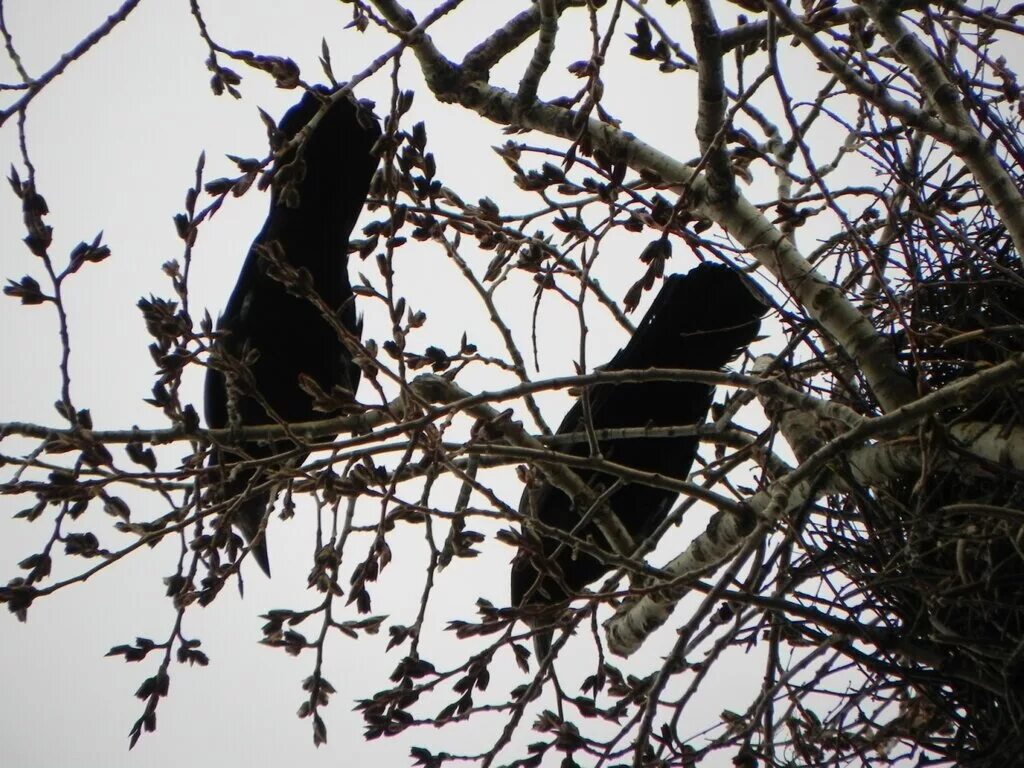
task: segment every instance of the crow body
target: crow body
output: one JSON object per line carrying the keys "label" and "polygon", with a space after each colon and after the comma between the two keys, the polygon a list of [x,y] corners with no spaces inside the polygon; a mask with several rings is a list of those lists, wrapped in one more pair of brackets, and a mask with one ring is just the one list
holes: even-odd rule
{"label": "crow body", "polygon": [[[684,275],[669,276],[629,342],[602,370],[662,368],[718,370],[742,352],[756,336],[766,307],[736,270],[722,266],[702,264]],[[513,564],[511,580],[512,604],[537,610],[561,604],[610,570],[610,566],[567,543],[529,532],[530,518],[613,551],[591,518],[580,526],[582,514],[562,491],[541,480],[525,489],[520,502],[526,542]],[[699,383],[662,381],[593,386],[588,390],[592,424],[595,429],[680,426],[704,423],[715,388]],[[681,480],[687,478],[699,445],[696,437],[599,440],[600,455],[611,462]],[[677,493],[639,483],[625,483],[607,497],[607,504],[638,545],[653,533],[671,509]],[[577,401],[559,426],[559,434],[585,431],[583,403]],[[578,471],[579,476],[598,495],[611,489],[616,478],[600,472]],[[585,441],[562,450],[580,456],[590,455]],[[546,649],[550,632],[538,635],[538,649]],[[550,623],[553,614],[542,610],[537,624]]]}
{"label": "crow body", "polygon": [[[379,126],[369,111],[345,97],[332,104],[299,149],[278,160],[271,188],[270,210],[263,228],[251,246],[234,289],[219,322],[214,357],[221,356],[221,363],[208,367],[205,390],[205,415],[210,428],[304,422],[326,417],[299,384],[301,373],[311,378],[327,394],[336,386],[354,393],[361,374],[336,327],[312,300],[279,280],[283,271],[298,270],[298,283],[310,289],[334,315],[336,323],[357,339],[361,333],[347,267],[348,240],[367,196],[379,160],[371,152],[380,134]],[[271,492],[248,493],[247,488],[267,481],[267,475],[252,468],[231,468],[241,460],[266,458],[298,447],[291,440],[282,440],[272,443],[245,442],[237,446],[220,446],[212,458],[221,465],[223,500],[240,499],[229,509],[230,519],[244,535],[258,564],[269,575],[269,563],[265,541],[256,538],[270,503]],[[282,143],[295,137],[321,109],[321,99],[308,91],[285,115],[277,129]],[[256,356],[242,373],[233,373],[223,358],[240,359]],[[291,459],[299,463],[306,454],[300,450]]]}

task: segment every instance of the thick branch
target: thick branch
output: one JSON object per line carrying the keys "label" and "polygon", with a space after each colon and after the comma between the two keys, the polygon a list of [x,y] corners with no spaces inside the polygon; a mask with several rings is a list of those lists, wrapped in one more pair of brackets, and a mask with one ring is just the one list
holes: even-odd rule
{"label": "thick branch", "polygon": [[558,11],[555,0],[538,0],[536,5],[540,12],[541,23],[539,36],[530,62],[520,82],[517,97],[523,108],[528,108],[536,100],[540,80],[550,65],[552,54],[554,50],[558,27]]}
{"label": "thick branch", "polygon": [[[976,398],[980,392],[1018,380],[1024,372],[1024,355],[1017,355],[1006,362],[951,384],[887,415],[868,420],[819,448],[792,473],[750,499],[742,514],[717,511],[705,531],[696,537],[686,550],[664,568],[674,577],[669,587],[647,595],[635,602],[625,604],[605,625],[609,649],[625,657],[637,650],[645,638],[667,620],[677,602],[686,592],[686,582],[717,569],[754,538],[766,534],[777,522],[821,493],[828,492],[833,477],[819,483],[819,474],[828,469],[830,463],[844,457],[856,481],[866,485],[875,485],[891,478],[891,474],[914,470],[922,459],[914,453],[890,452],[861,463],[854,449],[869,439],[889,434],[901,434],[931,415],[945,408]],[[1024,429],[1017,428],[1008,432],[997,425],[962,425],[951,429],[951,435],[964,442],[964,447],[982,458],[1024,470]],[[868,471],[887,473],[879,476],[869,475]]]}
{"label": "thick branch", "polygon": [[724,141],[726,128],[726,94],[720,32],[714,13],[708,0],[687,0],[695,49],[697,54],[699,92],[698,115],[696,133],[707,170],[708,181],[715,198],[729,199],[736,195],[735,183]]}
{"label": "thick branch", "polygon": [[[521,45],[540,29],[542,12],[540,4],[535,3],[527,10],[522,12],[501,26],[485,40],[471,50],[464,58],[460,66],[465,71],[486,79],[488,71],[503,58]],[[555,5],[558,15],[570,7],[586,6],[586,0],[556,0]]]}

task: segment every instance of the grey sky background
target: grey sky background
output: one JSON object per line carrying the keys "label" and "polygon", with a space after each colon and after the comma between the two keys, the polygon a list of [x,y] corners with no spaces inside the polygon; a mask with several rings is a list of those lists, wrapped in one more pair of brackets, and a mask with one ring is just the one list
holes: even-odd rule
{"label": "grey sky background", "polygon": [[[109,648],[141,636],[164,640],[174,620],[160,577],[172,573],[178,544],[169,541],[33,606],[26,625],[0,615],[0,765],[28,768],[73,764],[81,766],[274,765],[404,765],[411,743],[469,751],[491,745],[502,722],[479,717],[468,727],[414,730],[392,741],[363,742],[361,720],[351,703],[384,687],[401,654],[383,652],[388,636],[330,643],[325,675],[339,691],[326,713],[330,741],[317,751],[312,744],[309,721],[295,718],[313,659],[259,646],[261,614],[274,607],[318,603],[316,593],[303,600],[313,524],[300,508],[296,521],[270,524],[274,581],[247,569],[245,597],[226,589],[212,606],[188,613],[186,635],[201,638],[212,665],[205,669],[172,665],[170,695],[158,707],[158,728],[127,753],[127,732],[143,709],[132,693],[157,665],[102,658]],[[135,304],[139,297],[173,295],[159,265],[183,254],[171,217],[182,208],[199,152],[206,151],[206,180],[236,173],[225,153],[262,158],[268,148],[257,105],[278,119],[300,94],[276,89],[270,78],[226,62],[244,75],[242,101],[210,93],[205,48],[184,0],[146,0],[130,18],[38,96],[28,112],[29,149],[55,232],[53,255],[63,254],[101,230],[114,255],[102,264],[88,265],[66,285],[72,328],[72,384],[75,404],[90,409],[98,429],[165,425],[159,412],[142,402],[154,382],[148,335]],[[346,29],[350,7],[333,1],[217,0],[202,7],[213,38],[223,45],[294,58],[308,82],[324,81],[317,59],[325,37],[339,81],[364,68],[393,42],[372,28],[365,36]],[[418,96],[407,124],[424,119],[442,180],[469,201],[487,194],[509,211],[534,210],[538,203],[516,190],[492,146],[505,142],[501,129],[456,106],[436,104],[423,87],[410,56],[397,75]],[[630,21],[620,26],[606,71],[606,107],[647,142],[684,159],[695,156],[693,76],[656,76],[651,65],[628,57]],[[52,405],[58,394],[56,323],[50,307],[24,307],[4,296],[0,302],[0,419],[59,424]],[[463,331],[485,351],[502,349],[477,300],[437,245],[407,245],[401,253],[398,290],[430,317],[420,341],[455,348]],[[220,311],[267,209],[267,196],[254,190],[229,202],[200,232],[190,281],[193,316]],[[109,0],[16,0],[3,4],[8,26],[29,73],[39,75],[120,3]],[[426,656],[439,667],[465,657],[469,646],[440,631],[453,618],[471,619],[476,596],[507,604],[509,548],[489,541],[478,559],[458,562],[441,575]],[[387,613],[395,623],[413,623],[426,558],[418,531],[394,537],[395,559],[374,589],[374,613]],[[470,1],[431,31],[443,52],[456,59],[527,2]],[[538,345],[544,375],[568,374],[579,355],[577,321],[567,308],[548,301],[540,308]],[[33,526],[9,517],[33,500],[0,498],[0,575],[14,577],[18,560],[37,550],[49,533],[43,520]],[[19,203],[5,184],[0,193],[0,277],[42,276],[40,265],[23,245]],[[562,28],[556,60],[541,87],[542,98],[576,90],[564,67],[591,52],[585,14],[573,13]],[[602,255],[596,274],[618,299],[643,270],[636,257],[650,237],[647,232]],[[723,701],[708,703],[708,722],[686,724],[692,734],[715,722],[727,696],[760,686],[760,668],[739,653],[715,672]],[[498,295],[524,349],[529,349],[532,292],[528,275],[520,275]],[[626,337],[604,312],[589,316],[588,365],[604,363]],[[393,72],[387,67],[356,90],[387,114]],[[673,642],[669,631],[621,666],[630,672],[648,670]],[[492,72],[492,82],[515,88],[532,43]],[[0,160],[22,171],[14,120],[0,128]],[[525,680],[507,657],[494,667],[493,697]],[[365,337],[386,339],[387,325],[376,307],[366,306]],[[540,397],[548,421],[557,425],[569,400],[562,394]],[[493,483],[507,503],[516,504],[521,487],[509,471]],[[163,513],[155,498],[128,499],[141,520]],[[183,396],[201,411],[201,369],[194,368]],[[467,245],[463,255],[480,274],[491,256]],[[671,267],[685,272],[696,262],[679,247]],[[592,673],[590,666],[565,664],[566,681]],[[353,259],[350,272],[376,276],[374,264]],[[541,135],[515,137],[537,145],[565,146]],[[180,446],[160,454],[168,467],[187,450]],[[6,58],[0,68],[2,82],[18,81]],[[679,531],[663,547],[678,547],[692,531]],[[408,5],[421,17],[434,3],[414,2]],[[678,37],[688,40],[684,14],[678,13]],[[790,86],[813,93],[811,78]],[[4,441],[4,452],[14,452],[17,441]],[[486,384],[469,376],[462,386]],[[694,531],[707,518],[694,515]]]}

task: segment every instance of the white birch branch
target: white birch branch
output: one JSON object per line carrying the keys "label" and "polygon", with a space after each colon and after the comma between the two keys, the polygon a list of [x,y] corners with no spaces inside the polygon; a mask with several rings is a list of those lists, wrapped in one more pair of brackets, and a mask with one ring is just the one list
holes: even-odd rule
{"label": "white birch branch", "polygon": [[[896,476],[919,470],[922,458],[917,442],[864,447],[865,440],[891,434],[901,435],[928,416],[959,402],[968,402],[990,388],[1020,380],[1024,371],[1024,355],[1017,355],[1003,363],[949,385],[887,415],[868,420],[827,443],[806,459],[793,473],[750,498],[743,513],[716,511],[706,530],[663,569],[671,575],[671,581],[635,601],[626,603],[604,624],[609,650],[625,657],[638,650],[644,639],[667,620],[676,604],[686,593],[686,583],[720,567],[754,537],[766,534],[777,522],[819,495],[833,491],[841,481],[833,476],[821,484],[818,476],[833,460],[844,459],[855,482],[874,487]],[[1007,430],[1004,426],[974,423],[953,426],[949,433],[966,450],[981,459],[1024,471],[1024,427]]]}

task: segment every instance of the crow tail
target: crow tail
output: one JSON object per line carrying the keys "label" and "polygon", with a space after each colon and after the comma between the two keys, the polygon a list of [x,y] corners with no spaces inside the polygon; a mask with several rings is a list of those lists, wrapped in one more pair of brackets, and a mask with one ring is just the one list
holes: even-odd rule
{"label": "crow tail", "polygon": [[241,533],[249,546],[249,550],[253,558],[267,577],[271,577],[271,572],[263,522],[271,502],[270,493],[258,493],[250,496],[242,501],[232,516],[232,522]]}

